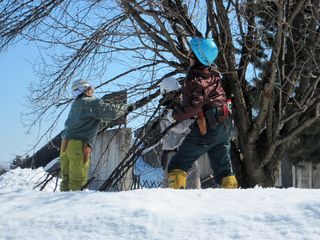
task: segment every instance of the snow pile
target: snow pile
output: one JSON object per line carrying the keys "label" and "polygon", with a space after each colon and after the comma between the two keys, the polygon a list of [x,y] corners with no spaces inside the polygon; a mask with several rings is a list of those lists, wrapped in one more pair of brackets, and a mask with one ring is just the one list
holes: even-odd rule
{"label": "snow pile", "polygon": [[92,191],[60,193],[32,191],[32,183],[35,176],[39,176],[42,170],[25,170],[17,169],[0,176],[0,239],[112,239],[140,239],[167,239],[173,240],[190,239],[254,239],[311,239],[318,240],[320,235],[320,190],[292,189],[265,189],[259,188],[244,190],[229,190],[217,189],[195,190],[147,189],[115,193],[96,192]]}
{"label": "snow pile", "polygon": [[[44,180],[47,175],[47,173],[42,169],[44,168],[33,169],[35,170],[29,169],[23,169],[17,168],[13,170],[11,170],[0,176],[0,191],[4,190],[11,191],[20,191],[24,190],[28,191],[32,191],[35,186],[39,183]],[[47,185],[44,191],[52,192],[56,185],[55,181],[50,181]],[[59,179],[57,185],[59,186],[60,181]]]}

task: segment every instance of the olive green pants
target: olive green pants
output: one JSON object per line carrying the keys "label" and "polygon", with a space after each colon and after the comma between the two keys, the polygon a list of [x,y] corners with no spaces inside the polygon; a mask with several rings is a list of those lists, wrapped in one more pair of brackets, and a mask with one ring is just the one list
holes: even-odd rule
{"label": "olive green pants", "polygon": [[61,174],[62,180],[60,184],[60,191],[71,191],[69,190],[75,191],[80,190],[87,182],[88,176],[88,171],[90,163],[90,155],[85,160],[84,153],[84,145],[83,141],[79,140],[72,140],[72,139],[68,141],[66,149],[61,148],[60,154],[61,170]]}

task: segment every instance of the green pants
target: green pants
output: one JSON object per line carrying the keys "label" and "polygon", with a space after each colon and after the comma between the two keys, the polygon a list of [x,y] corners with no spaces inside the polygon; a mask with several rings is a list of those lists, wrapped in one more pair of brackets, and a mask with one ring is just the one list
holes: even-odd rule
{"label": "green pants", "polygon": [[60,191],[68,191],[72,190],[73,191],[80,190],[86,184],[88,177],[88,171],[90,163],[90,156],[85,161],[84,157],[83,146],[83,141],[79,140],[72,140],[72,139],[68,141],[68,144],[65,150],[61,149],[60,154],[61,170],[61,174],[62,180],[60,184]]}
{"label": "green pants", "polygon": [[220,185],[223,177],[228,176],[233,174],[231,163],[230,152],[230,144],[229,139],[230,121],[228,120],[225,125],[223,124],[218,124],[213,127],[208,127],[206,135],[201,135],[199,128],[195,122],[191,127],[191,131],[179,147],[178,151],[171,160],[168,167],[169,172],[174,169],[180,169],[184,171],[188,171],[192,165],[202,154],[207,153],[209,158],[211,167],[213,171],[216,183]]}

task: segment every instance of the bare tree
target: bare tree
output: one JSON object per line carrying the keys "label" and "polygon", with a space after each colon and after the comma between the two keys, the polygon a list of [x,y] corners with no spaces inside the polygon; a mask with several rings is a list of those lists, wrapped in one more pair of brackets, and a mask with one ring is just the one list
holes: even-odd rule
{"label": "bare tree", "polygon": [[[127,90],[132,101],[136,101],[150,94],[154,94],[141,109],[139,117],[151,115],[156,105],[155,100],[158,83],[166,76],[183,76],[187,69],[188,36],[213,37],[219,48],[217,64],[221,72],[228,96],[233,97],[236,114],[235,122],[238,130],[238,147],[243,157],[236,157],[243,167],[243,172],[237,174],[244,177],[241,182],[243,187],[250,187],[258,184],[262,186],[272,186],[276,176],[278,163],[295,136],[318,119],[320,114],[320,104],[319,83],[320,77],[319,62],[319,10],[320,0],[289,0],[267,1],[245,0],[211,0],[195,1],[170,0],[154,1],[146,0],[82,1],[63,0],[59,1],[1,1],[0,28],[0,49],[4,50],[9,45],[22,38],[36,42],[46,55],[38,70],[42,73],[41,81],[32,85],[33,94],[30,100],[34,107],[31,113],[31,126],[52,113],[56,115],[70,101],[65,90],[72,78],[83,76],[97,81],[98,89],[105,93],[111,85]],[[108,77],[108,70],[115,67],[120,70],[117,76]]]}

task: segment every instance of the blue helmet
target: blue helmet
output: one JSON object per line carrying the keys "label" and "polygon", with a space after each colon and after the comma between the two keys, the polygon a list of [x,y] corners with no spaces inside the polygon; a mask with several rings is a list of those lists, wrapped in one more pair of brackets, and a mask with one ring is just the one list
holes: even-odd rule
{"label": "blue helmet", "polygon": [[210,66],[215,60],[218,54],[218,49],[215,43],[212,38],[206,39],[195,37],[193,37],[189,42],[191,48],[193,52],[201,63],[207,66]]}

